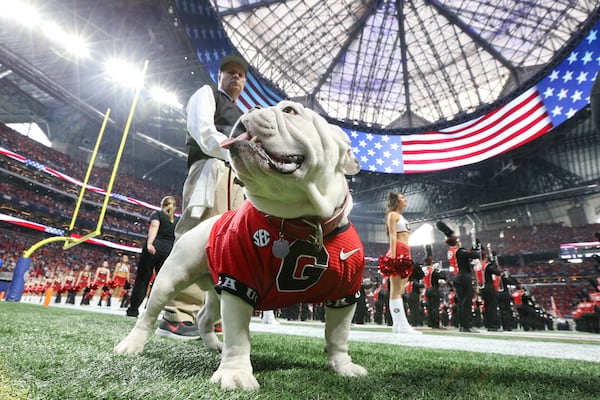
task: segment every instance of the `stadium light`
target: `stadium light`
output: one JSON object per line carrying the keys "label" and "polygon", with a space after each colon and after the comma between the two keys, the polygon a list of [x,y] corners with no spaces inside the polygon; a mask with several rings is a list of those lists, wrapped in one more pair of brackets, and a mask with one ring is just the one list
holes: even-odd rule
{"label": "stadium light", "polygon": [[30,5],[22,2],[11,0],[0,0],[0,17],[13,20],[21,24],[31,28],[36,26],[39,23],[40,17],[39,13]]}
{"label": "stadium light", "polygon": [[69,34],[54,22],[48,22],[43,25],[42,30],[49,39],[58,43],[71,53],[80,58],[89,56],[89,50],[85,42],[79,37]]}
{"label": "stadium light", "polygon": [[170,106],[175,108],[178,110],[183,110],[183,104],[179,102],[175,94],[157,86],[154,86],[150,92],[152,97],[156,102]]}
{"label": "stadium light", "polygon": [[143,86],[143,75],[141,71],[132,65],[120,60],[114,59],[109,59],[105,65],[109,80],[113,80],[125,86],[129,87],[138,88]]}

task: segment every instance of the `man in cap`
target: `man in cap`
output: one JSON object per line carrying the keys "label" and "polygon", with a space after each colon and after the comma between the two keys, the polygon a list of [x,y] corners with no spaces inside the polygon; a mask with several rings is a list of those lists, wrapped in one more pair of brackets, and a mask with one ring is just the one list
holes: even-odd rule
{"label": "man in cap", "polygon": [[[226,164],[228,157],[227,151],[220,147],[221,142],[229,137],[233,127],[242,114],[236,103],[245,86],[249,65],[243,58],[237,55],[226,55],[220,61],[217,90],[210,85],[204,85],[191,96],[186,107],[187,122],[188,174],[183,188],[182,215],[175,229],[175,240],[204,220],[239,206],[243,200],[243,192],[241,187],[235,183],[229,168]],[[204,293],[197,285],[193,284],[176,295],[174,299],[166,305],[163,314],[163,319],[156,331],[157,335],[183,339],[200,339],[200,334],[197,325],[196,316],[204,304]]]}

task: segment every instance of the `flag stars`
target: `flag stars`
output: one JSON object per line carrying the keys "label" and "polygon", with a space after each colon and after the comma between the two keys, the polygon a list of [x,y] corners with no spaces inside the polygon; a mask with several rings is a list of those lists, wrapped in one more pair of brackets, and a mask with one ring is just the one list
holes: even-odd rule
{"label": "flag stars", "polygon": [[587,72],[583,71],[581,71],[576,80],[577,80],[578,84],[580,85],[587,80]]}
{"label": "flag stars", "polygon": [[550,81],[552,82],[559,78],[559,72],[556,70],[554,70],[549,76]]}
{"label": "flag stars", "polygon": [[373,155],[374,157],[375,153],[373,149],[368,149],[367,154],[372,157]]}
{"label": "flag stars", "polygon": [[562,78],[563,82],[566,83],[572,80],[573,78],[573,72],[571,71],[566,71]]}
{"label": "flag stars", "polygon": [[391,157],[391,153],[389,151],[385,151],[381,154],[386,158],[390,158]]}
{"label": "flag stars", "polygon": [[561,101],[562,100],[568,96],[568,90],[566,89],[561,89],[558,95],[558,97]]}
{"label": "flag stars", "polygon": [[554,117],[558,116],[562,114],[562,107],[561,107],[557,105],[557,106],[554,107],[551,112]]}
{"label": "flag stars", "polygon": [[586,52],[583,58],[581,59],[584,65],[588,64],[587,63],[592,61],[592,58],[593,52]]}
{"label": "flag stars", "polygon": [[564,115],[566,115],[568,119],[569,118],[573,117],[573,115],[578,111],[572,108],[569,108],[568,112]]}
{"label": "flag stars", "polygon": [[568,58],[569,65],[570,64],[572,64],[578,60],[578,52],[572,52]]}
{"label": "flag stars", "polygon": [[364,140],[360,140],[359,142],[359,146],[362,147],[366,147],[367,145],[367,144]]}
{"label": "flag stars", "polygon": [[549,86],[544,92],[543,95],[545,98],[549,98],[553,96],[554,96],[554,88]]}
{"label": "flag stars", "polygon": [[383,146],[382,146],[381,142],[377,142],[372,146],[374,147],[378,150],[381,150]]}
{"label": "flag stars", "polygon": [[582,98],[583,92],[577,89],[571,97],[573,103],[574,103],[581,100]]}
{"label": "flag stars", "polygon": [[399,144],[397,143],[392,143],[390,147],[392,151],[398,151],[400,148]]}
{"label": "flag stars", "polygon": [[589,45],[597,39],[597,35],[598,31],[596,30],[592,30],[588,36],[587,35],[586,39]]}

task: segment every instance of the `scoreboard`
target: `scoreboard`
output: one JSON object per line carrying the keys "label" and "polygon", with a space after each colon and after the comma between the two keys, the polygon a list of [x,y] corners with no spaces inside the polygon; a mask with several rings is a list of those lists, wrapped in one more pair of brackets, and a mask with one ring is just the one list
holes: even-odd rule
{"label": "scoreboard", "polygon": [[560,258],[567,260],[573,260],[577,259],[582,260],[588,258],[590,258],[595,255],[600,255],[600,241],[594,242],[588,242],[568,243],[560,245]]}

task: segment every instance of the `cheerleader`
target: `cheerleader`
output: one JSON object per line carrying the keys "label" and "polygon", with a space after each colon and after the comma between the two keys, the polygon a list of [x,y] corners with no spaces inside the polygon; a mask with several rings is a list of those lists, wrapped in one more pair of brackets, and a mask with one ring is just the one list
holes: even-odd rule
{"label": "cheerleader", "polygon": [[96,289],[100,291],[100,294],[97,306],[102,306],[102,301],[105,300],[106,302],[106,306],[110,308],[111,302],[111,294],[109,284],[109,278],[111,274],[108,261],[106,260],[102,262],[101,267],[97,268],[94,280],[94,285]]}
{"label": "cheerleader", "polygon": [[62,290],[67,293],[67,298],[64,304],[75,304],[75,296],[77,291],[75,283],[76,279],[75,276],[74,271],[70,270],[67,276],[64,277],[62,286]]}
{"label": "cheerleader", "polygon": [[87,263],[79,274],[76,284],[76,290],[78,290],[78,294],[81,298],[80,305],[89,305],[90,299],[92,277],[91,266]]}
{"label": "cheerleader", "polygon": [[123,301],[123,297],[126,292],[125,287],[127,282],[129,284],[131,267],[129,261],[129,257],[124,254],[119,262],[115,266],[114,273],[112,279],[113,293],[117,296],[120,303],[120,308],[124,308]]}
{"label": "cheerleader", "polygon": [[408,221],[403,217],[402,213],[408,202],[404,195],[400,193],[389,193],[388,197],[386,215],[386,232],[389,238],[389,249],[385,257],[380,260],[379,267],[380,272],[384,277],[389,278],[390,289],[389,298],[389,308],[391,315],[393,324],[392,329],[393,333],[416,334],[421,334],[421,332],[414,329],[408,322],[405,312],[403,297],[407,283],[412,273],[414,265],[410,259],[410,249],[408,243],[408,239],[410,235],[410,229]]}

